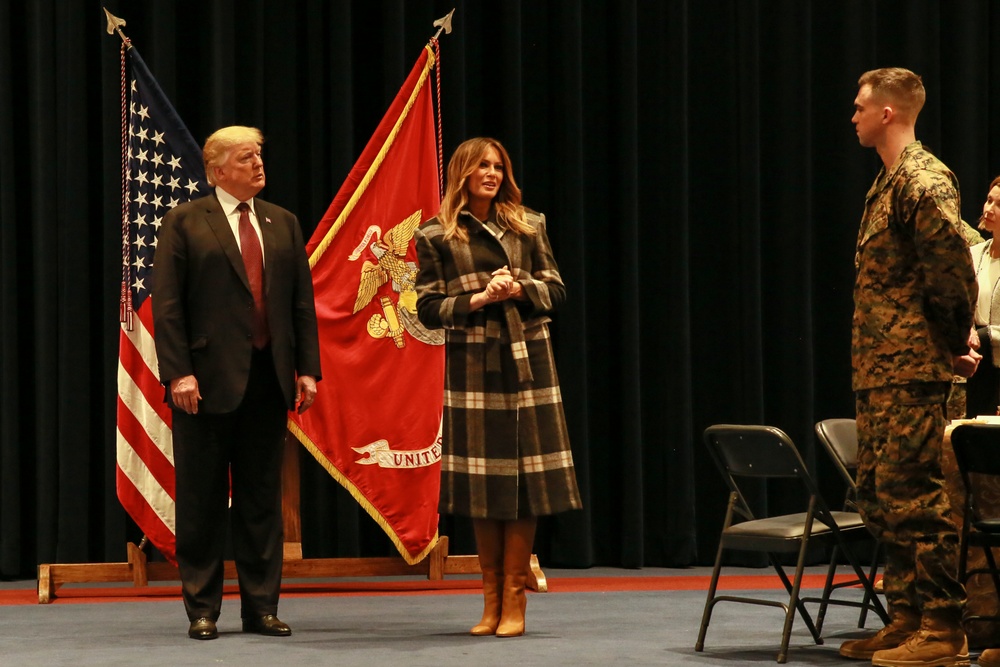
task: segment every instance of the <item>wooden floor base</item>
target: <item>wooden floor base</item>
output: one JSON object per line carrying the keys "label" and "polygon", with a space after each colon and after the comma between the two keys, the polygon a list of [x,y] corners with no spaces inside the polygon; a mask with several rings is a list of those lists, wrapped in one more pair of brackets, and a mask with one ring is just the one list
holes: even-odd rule
{"label": "wooden floor base", "polygon": [[[430,580],[442,580],[447,574],[475,574],[480,572],[478,557],[464,555],[448,556],[448,537],[441,537],[427,558],[415,565],[409,565],[401,558],[356,558],[302,559],[301,543],[285,543],[283,578],[319,578],[424,575]],[[38,570],[38,597],[40,605],[50,603],[56,599],[58,587],[67,583],[89,583],[130,582],[136,587],[147,587],[151,581],[179,581],[178,569],[170,563],[148,562],[145,553],[135,543],[127,543],[128,562],[122,563],[66,564],[40,564]],[[547,582],[536,556],[532,555],[528,587],[538,592],[547,592]],[[236,572],[234,563],[228,560],[225,564],[225,579],[236,579]]]}

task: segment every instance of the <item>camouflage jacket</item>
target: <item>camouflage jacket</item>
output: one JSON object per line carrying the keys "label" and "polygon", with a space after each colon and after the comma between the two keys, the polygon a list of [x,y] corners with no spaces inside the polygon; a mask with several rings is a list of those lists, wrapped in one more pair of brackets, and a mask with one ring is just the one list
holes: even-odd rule
{"label": "camouflage jacket", "polygon": [[917,382],[951,381],[953,355],[965,354],[978,290],[969,252],[960,229],[961,221],[957,177],[938,159],[915,142],[906,147],[889,170],[883,168],[868,193],[857,244],[852,343],[853,387],[858,390]]}

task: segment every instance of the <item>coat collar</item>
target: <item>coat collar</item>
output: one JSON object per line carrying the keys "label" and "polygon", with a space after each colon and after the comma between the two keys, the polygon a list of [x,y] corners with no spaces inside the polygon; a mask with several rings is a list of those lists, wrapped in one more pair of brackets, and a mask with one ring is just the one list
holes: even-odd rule
{"label": "coat collar", "polygon": [[[240,250],[226,214],[216,195],[214,194],[204,198],[205,208],[205,219],[228,259],[233,269],[240,278],[247,290],[251,290]],[[264,269],[264,289],[265,295],[271,282],[276,246],[275,231],[271,222],[269,204],[258,198],[254,198],[254,209],[260,226],[263,239]]]}
{"label": "coat collar", "polygon": [[914,152],[922,149],[922,145],[920,141],[914,141],[906,146],[903,150],[896,158],[891,167],[887,169],[883,166],[874,182],[866,195],[866,201],[869,200],[883,189],[885,185],[895,178],[906,159]]}

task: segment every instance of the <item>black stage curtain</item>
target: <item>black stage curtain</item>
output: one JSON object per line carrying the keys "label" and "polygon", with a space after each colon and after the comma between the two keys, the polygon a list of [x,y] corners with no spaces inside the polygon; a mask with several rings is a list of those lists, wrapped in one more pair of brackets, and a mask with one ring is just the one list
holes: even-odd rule
{"label": "black stage curtain", "polygon": [[[491,3],[457,0],[145,0],[106,0],[198,141],[218,127],[236,123],[259,126],[266,134],[267,198],[292,209],[310,234],[433,30],[432,21],[456,6],[454,33],[442,37],[444,147],[446,156],[469,135],[493,135],[508,146],[528,205],[545,212],[571,300],[554,325],[555,344],[585,510],[542,521],[536,550],[549,565],[681,566],[712,561],[726,493],[701,444],[702,429],[717,422],[766,423],[782,427],[798,442],[832,494],[841,492],[811,435],[816,419],[853,415],[849,351],[854,247],[863,198],[880,165],[874,151],[859,147],[850,122],[858,75],[877,66],[906,66],[923,75],[929,96],[917,133],[956,172],[964,189],[963,215],[976,221],[990,178],[1000,171],[1000,146],[991,121],[997,109],[1000,6],[988,1],[806,2],[799,0],[507,0]],[[0,577],[31,577],[38,562],[121,561],[126,540],[139,537],[114,496],[119,244],[119,38],[108,34],[98,0],[0,1]],[[307,556],[389,555],[394,549],[368,516],[306,454],[302,474],[304,548]],[[453,552],[473,551],[469,526],[446,517],[441,532],[454,536]],[[782,488],[761,489],[759,501],[781,509],[788,501]]]}

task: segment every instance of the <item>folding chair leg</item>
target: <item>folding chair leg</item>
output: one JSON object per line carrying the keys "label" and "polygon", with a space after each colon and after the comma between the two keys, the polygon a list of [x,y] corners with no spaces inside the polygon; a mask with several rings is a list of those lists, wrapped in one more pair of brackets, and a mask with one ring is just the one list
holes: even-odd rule
{"label": "folding chair leg", "polygon": [[990,569],[990,573],[994,584],[995,589],[1000,596],[1000,578],[998,578],[998,572],[996,562],[992,553],[992,548],[988,545],[984,545],[983,549],[985,553],[987,563]]}
{"label": "folding chair leg", "polygon": [[869,604],[866,608],[873,609],[885,625],[890,624],[891,620],[884,606],[874,590],[874,572],[876,571],[878,554],[877,550],[873,560],[870,572],[866,577],[865,571],[861,567],[853,551],[845,548],[844,551],[855,574],[862,583],[865,590],[865,594],[864,601]]}
{"label": "folding chair leg", "polygon": [[787,660],[788,645],[790,641],[790,637],[796,611],[798,611],[809,630],[816,644],[820,645],[824,642],[819,635],[810,615],[799,598],[806,554],[809,540],[803,540],[799,553],[793,582],[789,583],[788,579],[778,561],[773,555],[769,555],[776,570],[789,592],[790,596],[786,611],[786,616],[782,634],[781,645],[777,659],[778,664],[784,664]]}
{"label": "folding chair leg", "polygon": [[715,598],[721,568],[724,546],[721,538],[711,579],[698,637],[695,648],[696,653],[703,651],[705,638],[710,621],[713,608],[716,601]]}
{"label": "folding chair leg", "polygon": [[[789,605],[783,605],[786,609],[793,605],[798,611],[814,640],[815,644],[822,644],[823,642],[809,613],[804,604],[800,599],[793,580],[789,580],[783,569],[773,554],[768,554],[773,567],[777,573],[785,588],[790,597]],[[802,568],[804,571],[804,563],[805,551],[803,550],[799,560],[802,562]],[[799,576],[799,590],[801,587],[801,576]],[[794,592],[794,605],[791,604],[793,594]],[[796,572],[798,573],[799,567],[797,566]]]}
{"label": "folding chair leg", "polygon": [[[872,595],[866,587],[858,622],[858,628],[864,628],[866,624],[867,616],[870,606],[871,608]],[[878,569],[878,564],[881,547],[877,542],[869,569],[868,580],[873,587]]]}
{"label": "folding chair leg", "polygon": [[829,603],[833,590],[833,582],[836,569],[838,548],[835,545],[831,551],[830,562],[816,619],[816,625],[817,633],[821,635],[822,629]]}

